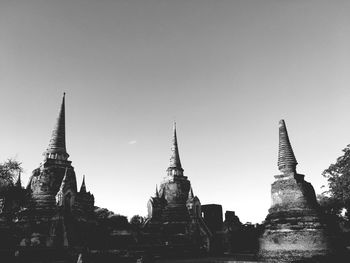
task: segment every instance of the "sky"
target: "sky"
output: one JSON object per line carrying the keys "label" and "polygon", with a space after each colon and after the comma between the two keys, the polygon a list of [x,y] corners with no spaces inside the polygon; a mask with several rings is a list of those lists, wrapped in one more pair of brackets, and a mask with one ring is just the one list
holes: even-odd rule
{"label": "sky", "polygon": [[86,176],[87,189],[94,194],[96,205],[130,217],[136,214],[147,215],[147,202],[165,175],[169,163],[173,121],[176,120],[179,149],[182,165],[194,191],[203,204],[221,204],[224,210],[235,211],[242,222],[260,223],[266,216],[271,203],[270,188],[277,174],[278,134],[278,120],[285,119],[291,141],[298,163],[297,171],[305,175],[305,179],[313,184],[317,194],[322,192],[321,186],[328,182],[320,174],[339,157],[350,140],[350,2],[346,0],[325,1],[321,0],[290,1],[254,0],[227,1],[223,0],[123,0],[71,0],[67,1],[37,0],[0,0],[0,112],[1,116],[0,161],[13,157],[20,161],[25,171],[22,179],[25,186],[32,172],[41,162],[58,114],[63,92],[66,92],[66,133],[67,149],[80,186],[82,175]]}

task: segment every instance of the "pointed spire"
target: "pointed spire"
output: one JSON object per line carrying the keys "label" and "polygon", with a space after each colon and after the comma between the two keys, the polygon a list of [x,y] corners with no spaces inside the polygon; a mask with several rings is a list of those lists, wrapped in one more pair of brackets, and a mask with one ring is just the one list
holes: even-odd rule
{"label": "pointed spire", "polygon": [[63,193],[64,188],[66,184],[68,181],[67,176],[67,172],[68,168],[66,167],[64,176],[61,182],[61,184],[59,192],[62,192]]}
{"label": "pointed spire", "polygon": [[183,170],[181,164],[178,147],[176,129],[176,122],[174,122],[173,129],[173,134],[171,150],[170,164],[168,170],[167,168],[168,174],[169,175],[183,175]]}
{"label": "pointed spire", "polygon": [[296,165],[298,164],[295,157],[293,150],[290,143],[288,134],[286,126],[284,120],[280,120],[279,125],[279,142],[278,163],[278,167],[281,172],[285,173],[296,172]]}
{"label": "pointed spire", "polygon": [[56,159],[61,159],[66,160],[69,156],[66,150],[65,128],[65,93],[63,93],[62,103],[61,106],[58,118],[57,119],[56,124],[53,130],[49,145],[45,153],[45,154],[47,158]]}
{"label": "pointed spire", "polygon": [[193,190],[191,186],[190,188],[188,196],[188,199],[193,199],[194,197]]}
{"label": "pointed spire", "polygon": [[17,180],[15,184],[16,187],[18,188],[22,188],[21,179],[21,172],[19,172]]}
{"label": "pointed spire", "polygon": [[64,176],[61,182],[61,184],[59,190],[56,195],[56,202],[59,206],[63,206],[63,200],[65,188],[67,181],[68,183],[67,176],[67,172],[68,168],[66,167]]}
{"label": "pointed spire", "polygon": [[156,190],[155,195],[158,199],[159,198],[159,194],[157,185],[156,186]]}
{"label": "pointed spire", "polygon": [[83,175],[83,178],[80,190],[80,193],[86,193],[86,188],[85,179],[85,175]]}

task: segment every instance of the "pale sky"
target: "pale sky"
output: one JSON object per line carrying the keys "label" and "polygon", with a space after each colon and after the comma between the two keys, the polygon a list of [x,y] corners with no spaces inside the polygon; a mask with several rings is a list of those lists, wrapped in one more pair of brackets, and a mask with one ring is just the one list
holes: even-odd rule
{"label": "pale sky", "polygon": [[130,217],[135,214],[146,215],[146,203],[165,175],[169,162],[173,119],[177,121],[179,150],[184,170],[202,204],[216,203],[222,205],[224,210],[234,210],[243,222],[261,222],[267,214],[270,206],[270,187],[277,173],[278,133],[278,120],[285,119],[294,151],[299,164],[297,168],[314,187],[318,194],[326,181],[320,174],[342,154],[342,150],[350,141],[350,1],[287,1],[159,0],[78,0],[74,1],[24,0],[0,0],[0,109],[1,117],[0,162],[14,156],[22,162],[25,170],[23,180],[25,185],[31,173],[43,159],[59,109],[62,93],[66,92],[66,121],[67,149],[76,172],[79,186],[85,173],[87,188],[94,194],[97,205]]}

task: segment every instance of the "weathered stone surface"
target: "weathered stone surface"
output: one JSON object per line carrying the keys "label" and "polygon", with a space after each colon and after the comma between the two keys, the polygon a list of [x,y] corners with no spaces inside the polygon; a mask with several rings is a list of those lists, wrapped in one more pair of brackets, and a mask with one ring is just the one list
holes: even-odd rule
{"label": "weathered stone surface", "polygon": [[[30,179],[26,190],[16,186],[20,191],[25,191],[26,200],[19,209],[9,209],[17,212],[7,219],[6,225],[11,228],[12,236],[14,240],[13,247],[17,245],[28,247],[67,247],[78,246],[84,244],[84,237],[90,230],[91,226],[95,224],[93,216],[94,203],[94,199],[93,195],[86,191],[85,179],[81,188],[81,192],[77,191],[76,175],[70,161],[68,159],[69,155],[66,151],[65,134],[65,98],[63,97],[59,115],[48,147],[44,153],[44,159],[38,168],[34,170]],[[12,202],[8,200],[7,205]],[[4,211],[1,216],[5,215]],[[0,226],[3,231],[5,229]]]}
{"label": "weathered stone surface", "polygon": [[172,142],[170,164],[167,170],[167,174],[160,185],[159,191],[156,189],[155,197],[151,197],[148,203],[148,217],[143,228],[144,232],[144,237],[147,242],[151,242],[156,246],[170,247],[179,249],[181,246],[182,251],[187,250],[204,248],[209,250],[209,242],[211,235],[210,231],[201,216],[201,205],[198,197],[194,196],[191,187],[190,181],[183,174],[183,169],[181,165],[177,141],[176,129],[174,124],[174,132]]}
{"label": "weathered stone surface", "polygon": [[282,174],[275,176],[276,181],[272,184],[271,189],[272,204],[265,222],[265,230],[260,240],[260,257],[269,262],[295,262],[299,260],[306,260],[317,257],[325,257],[333,253],[332,238],[324,221],[323,216],[316,199],[315,192],[311,184],[304,180],[304,175],[298,174],[295,169],[297,164],[293,151],[290,144],[284,121],[280,121],[280,143],[279,151],[278,166]]}
{"label": "weathered stone surface", "polygon": [[291,260],[303,259],[318,256],[326,256],[333,252],[330,235],[325,224],[322,219],[322,215],[318,207],[313,189],[311,185],[303,180],[298,181],[293,177],[275,182],[272,186],[272,202],[273,204],[265,221],[265,230],[260,243],[260,254],[266,259],[272,260],[279,257],[284,254],[284,258]]}
{"label": "weathered stone surface", "polygon": [[54,209],[56,206],[56,196],[59,190],[64,176],[67,169],[67,180],[69,180],[69,184],[72,189],[72,191],[76,192],[76,178],[75,174],[74,169],[70,164],[58,164],[51,161],[53,160],[46,160],[43,165],[39,168],[34,170],[30,179],[28,187],[32,195],[33,202],[35,207],[39,209]]}

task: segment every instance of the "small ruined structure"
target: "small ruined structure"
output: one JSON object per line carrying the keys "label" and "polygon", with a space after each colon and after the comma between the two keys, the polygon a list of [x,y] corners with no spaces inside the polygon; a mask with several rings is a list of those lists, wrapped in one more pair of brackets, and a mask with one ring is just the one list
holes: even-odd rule
{"label": "small ruined structure", "polygon": [[207,205],[202,205],[202,209],[203,217],[207,225],[211,231],[212,232],[214,232],[221,231],[223,226],[223,217],[222,206],[218,204],[205,204]]}
{"label": "small ruined structure", "polygon": [[225,219],[223,223],[223,248],[225,252],[232,253],[239,251],[242,249],[242,233],[243,233],[242,229],[242,224],[237,216],[234,211],[226,211],[225,214]]}
{"label": "small ruined structure", "polygon": [[223,217],[222,206],[218,204],[205,204],[207,205],[202,205],[202,212],[204,220],[206,224],[210,230],[212,234],[211,248],[211,252],[216,253],[214,254],[219,254],[223,253]]}
{"label": "small ruined structure", "polygon": [[88,242],[87,233],[88,235],[90,227],[93,223],[94,197],[91,193],[86,191],[85,176],[80,189],[78,192],[76,177],[73,167],[68,159],[69,155],[66,150],[65,125],[65,96],[64,94],[58,118],[51,137],[48,147],[44,153],[44,159],[38,168],[33,171],[27,187],[28,199],[28,204],[26,208],[20,211],[17,224],[22,231],[19,242],[21,246],[48,247],[68,247],[81,246]]}
{"label": "small ruined structure", "polygon": [[177,140],[176,127],[174,123],[170,163],[166,175],[160,185],[159,190],[156,188],[155,196],[150,199],[148,203],[148,218],[145,223],[144,228],[145,236],[149,236],[149,240],[155,242],[164,247],[191,250],[202,249],[209,250],[210,246],[210,240],[211,234],[201,215],[201,204],[197,196],[194,195],[190,182],[184,174],[180,159]]}
{"label": "small ruined structure", "polygon": [[271,187],[272,204],[265,222],[265,230],[260,240],[260,248],[259,255],[268,262],[293,262],[299,260],[305,260],[327,256],[332,252],[332,248],[330,238],[316,199],[315,192],[311,184],[305,181],[304,175],[296,173],[296,168],[297,162],[290,143],[284,119],[279,122],[279,142],[278,165],[281,174],[275,176],[275,181]]}

